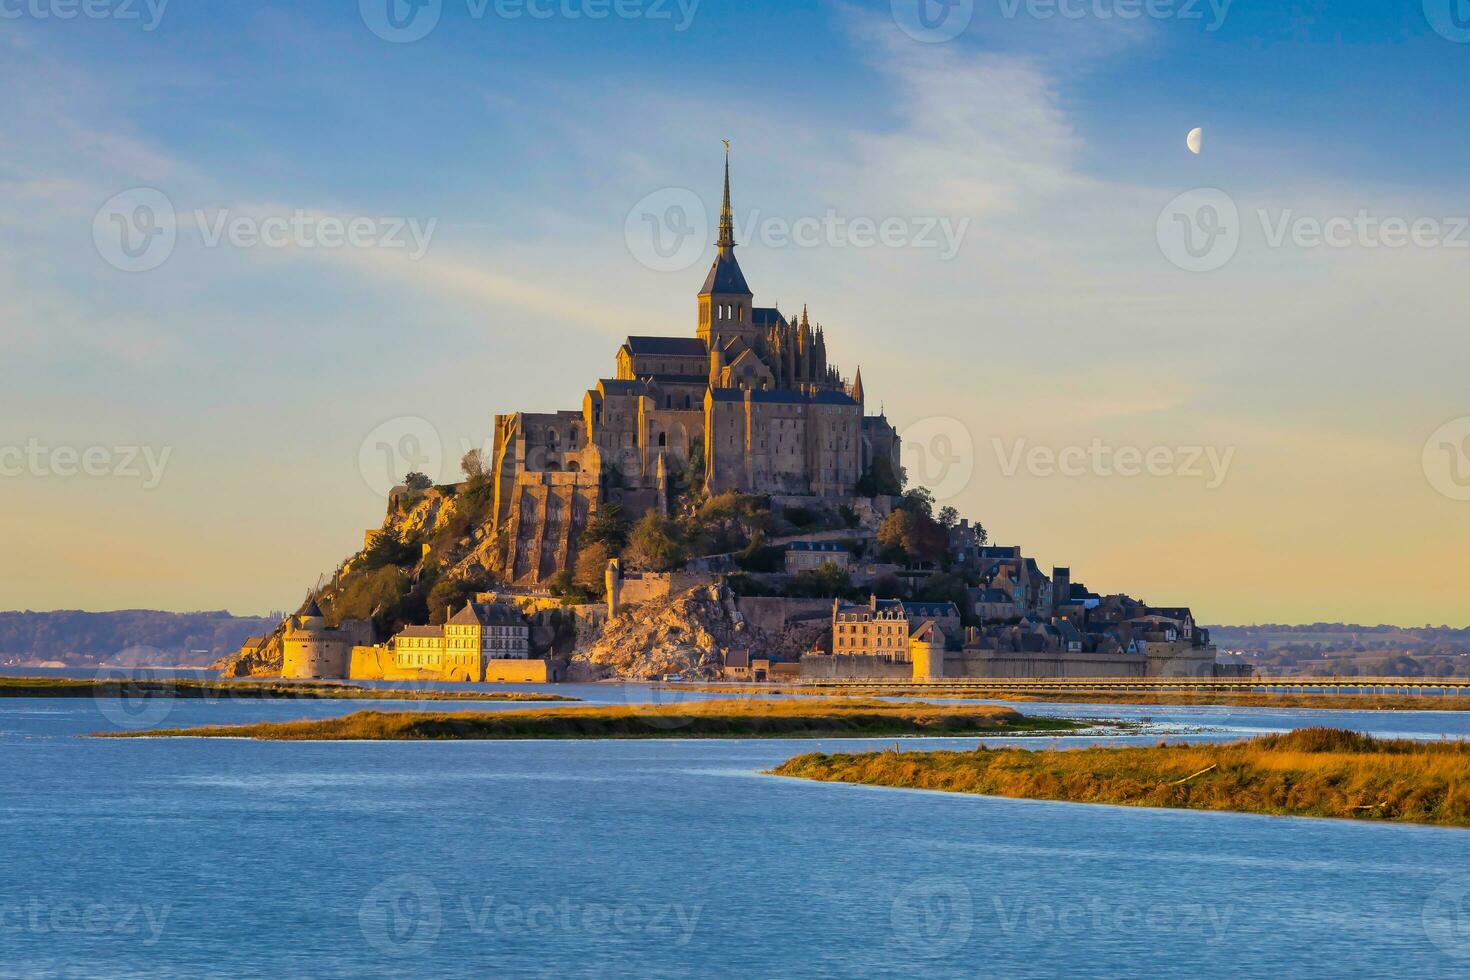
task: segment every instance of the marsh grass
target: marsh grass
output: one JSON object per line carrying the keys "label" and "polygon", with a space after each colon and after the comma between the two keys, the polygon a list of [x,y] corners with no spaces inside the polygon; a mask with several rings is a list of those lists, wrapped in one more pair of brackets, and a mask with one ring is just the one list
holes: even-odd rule
{"label": "marsh grass", "polygon": [[1470,742],[1387,740],[1330,728],[1311,728],[1236,743],[1032,751],[982,748],[968,752],[817,754],[797,756],[774,770],[774,774],[815,780],[1086,803],[1235,811],[1270,814],[1470,826]]}
{"label": "marsh grass", "polygon": [[361,712],[335,719],[241,726],[161,730],[136,733],[102,733],[102,737],[223,737],[274,740],[395,740],[623,738],[876,737],[917,735],[1028,734],[1064,734],[1085,726],[1078,722],[1047,718],[1027,718],[1007,707],[971,705],[948,706],[855,700],[789,701],[694,701],[666,706],[643,705],[518,710],[488,713]]}

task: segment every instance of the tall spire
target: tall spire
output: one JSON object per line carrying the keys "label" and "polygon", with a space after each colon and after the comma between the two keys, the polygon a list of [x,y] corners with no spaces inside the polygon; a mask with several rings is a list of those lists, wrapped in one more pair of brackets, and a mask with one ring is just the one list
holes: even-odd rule
{"label": "tall spire", "polygon": [[856,373],[851,393],[851,396],[861,407],[864,403],[864,391],[860,365]]}
{"label": "tall spire", "polygon": [[730,140],[724,140],[726,156],[725,165],[723,202],[720,219],[720,230],[717,244],[722,252],[735,247],[733,210],[731,199],[730,174]]}

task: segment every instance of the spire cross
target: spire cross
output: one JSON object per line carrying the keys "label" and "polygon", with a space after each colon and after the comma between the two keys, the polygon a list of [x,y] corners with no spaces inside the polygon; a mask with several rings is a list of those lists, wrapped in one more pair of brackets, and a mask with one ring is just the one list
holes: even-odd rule
{"label": "spire cross", "polygon": [[722,250],[735,248],[733,210],[731,202],[730,177],[730,140],[723,140],[726,154],[723,201],[720,220],[720,236],[717,245]]}

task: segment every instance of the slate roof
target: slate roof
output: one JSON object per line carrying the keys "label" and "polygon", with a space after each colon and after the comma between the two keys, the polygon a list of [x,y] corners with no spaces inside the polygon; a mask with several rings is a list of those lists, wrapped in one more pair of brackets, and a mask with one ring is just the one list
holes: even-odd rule
{"label": "slate roof", "polygon": [[315,617],[322,618],[324,615],[315,597],[313,597],[308,604],[303,612],[298,615],[305,617]]}
{"label": "slate roof", "polygon": [[518,608],[504,603],[468,603],[462,610],[448,621],[453,625],[470,625],[493,626],[525,625],[523,616]]}
{"label": "slate roof", "polygon": [[633,354],[639,355],[707,357],[707,348],[705,342],[699,338],[643,336],[631,336],[627,338],[626,345]]}
{"label": "slate roof", "polygon": [[599,387],[605,395],[624,396],[644,394],[646,387],[642,381],[632,380],[622,380],[604,379],[599,382]]}
{"label": "slate roof", "polygon": [[911,618],[958,618],[960,614],[956,605],[952,602],[905,602],[902,603],[905,614]]}
{"label": "slate roof", "polygon": [[428,638],[441,638],[443,635],[443,628],[434,626],[407,626],[400,631],[397,637]]}
{"label": "slate roof", "polygon": [[718,294],[752,295],[741,269],[732,251],[722,249],[718,254],[702,289],[699,295]]}
{"label": "slate roof", "polygon": [[785,322],[785,318],[780,313],[778,309],[772,308],[752,308],[752,322],[759,326],[774,326]]}
{"label": "slate roof", "polygon": [[837,391],[818,391],[811,399],[814,404],[839,405],[856,407],[858,403],[847,394]]}

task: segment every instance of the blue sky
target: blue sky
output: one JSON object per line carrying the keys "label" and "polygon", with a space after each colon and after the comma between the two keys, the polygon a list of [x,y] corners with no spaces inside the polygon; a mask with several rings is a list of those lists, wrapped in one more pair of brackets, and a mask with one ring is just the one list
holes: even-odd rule
{"label": "blue sky", "polygon": [[[786,220],[822,214],[968,222],[962,250],[950,262],[918,249],[793,248],[751,240],[740,254],[759,301],[813,306],[845,370],[861,362],[868,390],[900,422],[956,418],[976,444],[976,473],[951,502],[1097,588],[1194,604],[1205,620],[1466,621],[1470,606],[1447,582],[1464,579],[1467,504],[1433,492],[1418,456],[1436,426],[1465,414],[1465,250],[1267,248],[1254,212],[1447,217],[1470,214],[1463,172],[1470,132],[1470,46],[1436,34],[1421,2],[1283,4],[1235,0],[1215,31],[1205,2],[1201,20],[1099,18],[1125,0],[1088,0],[1079,19],[1031,17],[1046,5],[979,0],[967,30],[940,44],[906,36],[889,3],[700,2],[684,32],[667,19],[471,18],[464,0],[445,0],[441,23],[417,43],[390,44],[371,33],[355,2],[219,4],[171,0],[154,32],[131,20],[38,19],[33,10],[59,0],[10,0],[0,21],[0,340],[0,442],[171,446],[169,475],[149,491],[120,480],[8,479],[25,519],[10,534],[34,559],[0,581],[12,607],[284,607],[379,521],[382,500],[358,473],[359,446],[375,425],[405,416],[428,419],[451,449],[484,440],[495,412],[576,408],[627,332],[688,333],[707,255],[684,270],[655,272],[630,255],[624,221],[646,195],[683,188],[716,207],[722,138],[734,140],[736,210]],[[139,186],[161,190],[180,213],[323,214],[433,221],[432,245],[420,262],[368,248],[323,254],[259,248],[206,248],[190,228],[162,268],[130,275],[107,265],[92,242],[102,202]],[[1215,492],[1178,480],[1062,480],[997,474],[993,439],[1235,447],[1233,477]],[[1240,255],[1219,272],[1188,274],[1161,258],[1154,219],[1177,193],[1222,187],[1246,216]],[[1183,149],[1192,126],[1207,132],[1202,156]],[[1413,573],[1382,582],[1382,556]],[[1126,546],[1098,528],[1128,527]]]}

